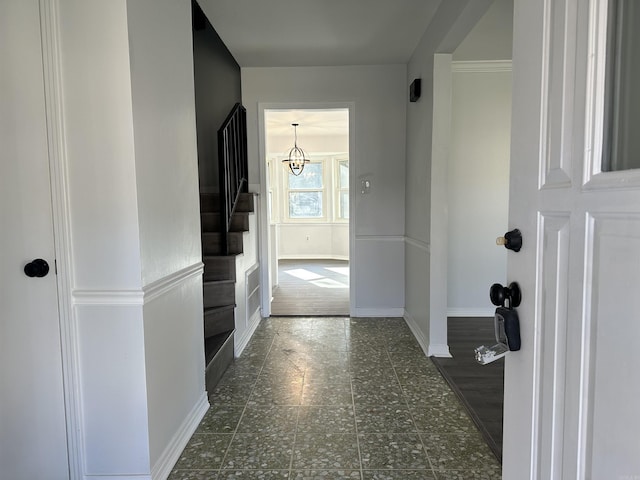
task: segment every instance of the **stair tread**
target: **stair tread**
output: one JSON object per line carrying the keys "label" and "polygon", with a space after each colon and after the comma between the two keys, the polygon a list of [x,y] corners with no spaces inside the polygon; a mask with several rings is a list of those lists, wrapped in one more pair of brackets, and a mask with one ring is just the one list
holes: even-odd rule
{"label": "stair tread", "polygon": [[223,285],[234,284],[237,282],[234,280],[229,279],[225,279],[223,280],[209,280],[203,281],[203,285],[209,285],[216,284]]}
{"label": "stair tread", "polygon": [[234,303],[234,304],[225,305],[223,306],[213,307],[209,307],[204,309],[204,314],[206,315],[210,313],[217,313],[222,312],[233,309],[238,305]]}

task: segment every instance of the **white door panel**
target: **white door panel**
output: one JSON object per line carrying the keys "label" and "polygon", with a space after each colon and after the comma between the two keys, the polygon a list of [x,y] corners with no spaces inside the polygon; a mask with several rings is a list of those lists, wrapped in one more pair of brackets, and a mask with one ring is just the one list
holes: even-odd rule
{"label": "white door panel", "polygon": [[519,228],[523,235],[523,249],[518,253],[508,252],[508,282],[519,281],[523,299],[519,310],[523,349],[507,356],[505,371],[505,414],[503,478],[510,480],[534,479],[545,480],[617,480],[640,479],[640,410],[635,406],[640,395],[640,356],[637,344],[640,334],[640,170],[605,172],[600,171],[604,130],[607,0],[515,0],[513,73],[514,81],[509,229]]}
{"label": "white door panel", "polygon": [[[39,14],[38,1],[11,0],[0,2],[0,187],[0,279],[0,478],[15,480],[55,480],[68,478],[67,446],[56,282],[51,200]],[[36,258],[43,258],[50,264],[51,272],[43,278],[28,278],[23,271],[25,264]]]}

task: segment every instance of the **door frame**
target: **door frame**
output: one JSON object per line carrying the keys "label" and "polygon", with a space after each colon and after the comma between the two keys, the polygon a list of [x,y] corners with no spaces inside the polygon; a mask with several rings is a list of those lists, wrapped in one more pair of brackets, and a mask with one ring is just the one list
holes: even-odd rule
{"label": "door frame", "polygon": [[48,157],[50,169],[51,195],[56,277],[61,344],[63,384],[67,437],[67,448],[70,479],[79,478],[83,475],[83,450],[81,436],[82,429],[79,385],[77,328],[73,311],[72,292],[73,284],[72,280],[73,262],[70,228],[70,205],[68,181],[68,161],[65,148],[65,142],[62,100],[61,55],[59,25],[59,5],[57,0],[39,0],[43,66],[43,77],[45,92],[45,111],[48,141]]}
{"label": "door frame", "polygon": [[260,275],[261,302],[262,318],[271,317],[272,278],[270,274],[272,237],[271,237],[268,210],[268,195],[269,189],[266,162],[266,137],[265,110],[310,110],[347,109],[349,113],[349,300],[350,310],[349,315],[353,316],[355,311],[355,298],[354,273],[357,267],[354,261],[355,233],[355,195],[356,181],[355,170],[357,162],[355,147],[355,102],[258,102],[258,155],[260,182],[259,193],[261,197],[259,217],[259,261],[261,270]]}

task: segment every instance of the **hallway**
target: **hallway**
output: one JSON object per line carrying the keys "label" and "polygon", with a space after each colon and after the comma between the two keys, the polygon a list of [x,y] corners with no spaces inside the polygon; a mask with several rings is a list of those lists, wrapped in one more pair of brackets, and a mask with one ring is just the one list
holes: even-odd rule
{"label": "hallway", "polygon": [[500,467],[455,396],[423,353],[403,320],[386,318],[335,318],[272,318],[263,320],[247,348],[229,369],[210,398],[211,407],[171,473],[170,480],[255,479],[355,479],[496,480],[500,478]]}

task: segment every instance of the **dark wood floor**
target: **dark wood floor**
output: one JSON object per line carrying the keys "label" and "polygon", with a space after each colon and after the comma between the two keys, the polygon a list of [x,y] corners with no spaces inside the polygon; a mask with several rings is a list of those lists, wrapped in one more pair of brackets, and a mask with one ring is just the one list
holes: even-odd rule
{"label": "dark wood floor", "polygon": [[333,260],[279,260],[279,284],[274,290],[270,313],[274,316],[348,316],[350,312],[349,303],[349,265],[347,261]]}
{"label": "dark wood floor", "polygon": [[492,450],[500,461],[502,457],[502,436],[504,381],[504,358],[487,365],[481,365],[476,362],[474,356],[474,348],[482,344],[489,346],[496,344],[492,318],[448,318],[448,338],[450,350],[453,358],[432,358],[439,370],[464,404]]}

